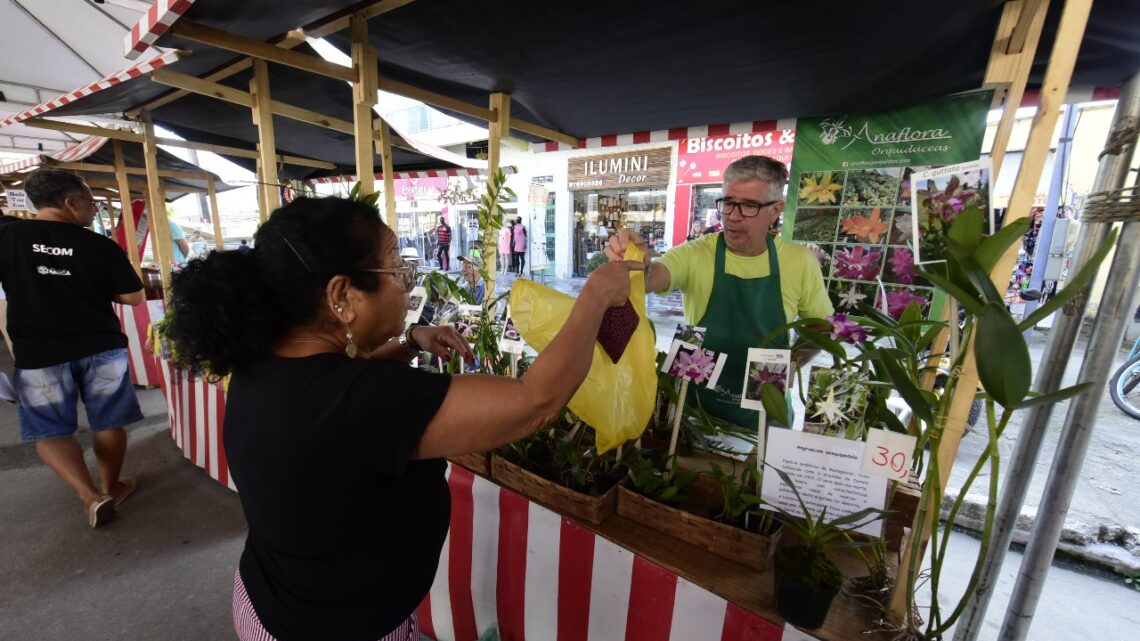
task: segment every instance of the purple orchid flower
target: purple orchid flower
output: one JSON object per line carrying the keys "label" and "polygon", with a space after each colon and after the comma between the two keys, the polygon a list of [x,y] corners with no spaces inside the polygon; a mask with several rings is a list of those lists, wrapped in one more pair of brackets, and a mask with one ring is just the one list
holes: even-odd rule
{"label": "purple orchid flower", "polygon": [[859,343],[867,339],[869,332],[869,328],[860,325],[854,321],[848,320],[845,314],[836,314],[827,318],[831,325],[830,336],[833,340],[843,340],[852,344]]}
{"label": "purple orchid flower", "polygon": [[911,303],[915,303],[920,306],[925,305],[927,301],[924,297],[916,295],[907,290],[895,290],[887,293],[886,297],[889,315],[896,319],[900,318],[902,314]]}
{"label": "purple orchid flower", "polygon": [[835,253],[835,277],[854,280],[873,280],[879,275],[881,260],[883,255],[881,251],[868,251],[864,246],[856,246],[851,248],[837,249]]}

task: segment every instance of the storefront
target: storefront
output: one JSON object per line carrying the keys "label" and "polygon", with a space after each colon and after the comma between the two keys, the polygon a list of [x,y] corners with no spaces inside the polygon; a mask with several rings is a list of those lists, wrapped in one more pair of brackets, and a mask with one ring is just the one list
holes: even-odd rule
{"label": "storefront", "polygon": [[675,217],[671,244],[677,245],[697,236],[717,222],[715,200],[722,196],[723,171],[732,162],[747,155],[765,155],[779,160],[787,165],[791,163],[795,134],[794,129],[771,129],[742,133],[728,133],[700,138],[688,138],[680,143],[677,158],[675,197]]}
{"label": "storefront", "polygon": [[572,220],[573,252],[572,273],[576,276],[584,276],[590,271],[591,261],[602,250],[610,235],[626,227],[644,237],[655,251],[662,251],[670,246],[666,235],[668,223],[667,216],[668,187],[671,171],[672,147],[661,147],[607,154],[573,157],[568,162],[567,184],[572,196],[573,208]]}

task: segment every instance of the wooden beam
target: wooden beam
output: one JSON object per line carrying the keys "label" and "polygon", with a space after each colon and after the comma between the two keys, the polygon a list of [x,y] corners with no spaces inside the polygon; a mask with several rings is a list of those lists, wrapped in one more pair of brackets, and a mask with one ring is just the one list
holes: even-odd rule
{"label": "wooden beam", "polygon": [[[302,34],[318,38],[349,28],[350,15],[341,14],[317,22]],[[218,69],[202,78],[209,81],[223,80],[251,67],[251,58],[242,58]],[[358,10],[367,20],[410,3],[413,0],[384,0]],[[133,117],[146,110],[153,110],[186,96],[188,91],[175,91],[150,101],[128,112]],[[291,49],[306,41],[304,37],[299,37],[295,29],[272,40],[273,45],[283,49]]]}
{"label": "wooden beam", "polygon": [[393,232],[398,233],[398,219],[396,209],[396,203],[394,183],[394,169],[390,130],[389,125],[382,119],[376,119],[375,124],[380,134],[380,141],[378,145],[378,152],[381,158],[383,181],[383,190],[385,202],[385,218],[386,222]]}
{"label": "wooden beam", "polygon": [[405,83],[382,76],[378,76],[379,89],[391,93],[423,102],[427,104],[446,109],[488,122],[495,119],[494,114],[491,109],[481,107]]}
{"label": "wooden beam", "polygon": [[[995,103],[1004,93],[1003,114],[996,130],[991,152],[993,167],[992,179],[997,180],[1012,131],[1016,111],[1021,102],[1040,37],[1049,2],[1032,0],[1012,0],[1005,5],[995,36],[982,86],[995,88]],[[1018,24],[1022,23],[1027,15],[1030,30],[1026,35],[1025,44],[1020,53],[1012,54],[1007,53],[1008,42]]]}
{"label": "wooden beam", "polygon": [[[53,167],[75,171],[113,173],[119,169],[116,165],[97,164],[78,162],[67,162],[51,160],[48,164]],[[159,177],[180,178],[196,180],[204,180],[210,175],[206,172],[191,172],[171,170],[159,170]],[[146,175],[146,168],[123,167],[124,173],[130,175]]]}
{"label": "wooden beam", "polygon": [[[258,159],[258,152],[253,149],[248,149],[173,139],[169,138],[156,138],[156,143],[160,145],[211,152],[221,155],[226,155],[251,159]],[[309,158],[287,155],[276,155],[277,162],[287,164],[323,169],[334,169],[338,166],[333,163]]]}
{"label": "wooden beam", "polygon": [[[253,102],[252,94],[234,88],[165,69],[159,69],[151,73],[152,80],[160,84],[181,88],[191,92],[247,107]],[[307,109],[271,99],[270,103],[273,114],[354,136],[356,132],[354,123]],[[397,138],[395,144],[400,147],[415,151],[409,144]],[[332,163],[326,163],[329,169],[336,168]],[[256,155],[248,155],[251,159]]]}
{"label": "wooden beam", "polygon": [[215,246],[218,251],[224,251],[224,242],[221,224],[221,213],[218,207],[214,176],[210,176],[207,180],[207,190],[211,216],[212,225],[215,233]]}
{"label": "wooden beam", "polygon": [[276,157],[276,143],[272,117],[273,113],[267,64],[265,60],[255,59],[253,63],[254,75],[250,82],[250,88],[253,124],[257,126],[259,137],[259,148],[262,176],[260,187],[265,193],[264,204],[267,209],[264,213],[263,222],[270,213],[281,206]]}
{"label": "wooden beam", "polygon": [[1023,0],[1023,5],[1020,14],[1009,38],[1006,50],[1007,54],[1020,54],[1026,47],[1029,34],[1033,31],[1032,23],[1043,4],[1047,8],[1048,0]]}
{"label": "wooden beam", "polygon": [[316,57],[301,53],[243,36],[211,27],[185,19],[179,19],[171,28],[171,33],[175,36],[247,56],[272,62],[335,79],[351,82],[355,80],[356,75],[353,69]]}
{"label": "wooden beam", "polygon": [[258,204],[259,220],[260,223],[266,223],[268,216],[268,210],[265,199],[265,192],[263,188],[264,179],[263,164],[261,157],[259,156],[256,161],[256,165],[255,170],[257,183],[256,188],[256,192]]}
{"label": "wooden beam", "polygon": [[361,14],[356,14],[351,17],[352,44],[351,48],[353,67],[358,76],[353,85],[353,105],[356,172],[359,182],[360,196],[375,193],[374,172],[375,174],[372,115],[377,99],[377,83],[378,63],[375,49],[368,41],[367,19]]}
{"label": "wooden beam", "polygon": [[124,228],[124,234],[127,246],[126,250],[131,263],[137,273],[141,279],[142,274],[137,242],[136,224],[131,203],[131,193],[124,160],[121,141],[113,139],[114,167],[122,211],[121,222]]}
{"label": "wooden beam", "polygon": [[153,124],[148,113],[143,113],[142,117],[144,131],[143,136],[144,157],[147,171],[148,219],[148,225],[153,240],[151,244],[153,253],[161,272],[165,296],[168,302],[171,294],[171,245],[165,199],[164,186],[158,174],[157,149]]}
{"label": "wooden beam", "polygon": [[551,129],[534,124],[515,118],[510,118],[510,129],[537,136],[556,142],[567,144],[575,147],[579,145],[581,141],[576,137]]}
{"label": "wooden beam", "polygon": [[26,126],[68,133],[73,133],[91,136],[98,136],[131,142],[143,142],[143,135],[129,131],[84,125],[66,122],[48,120],[41,118],[30,118],[19,123]]}

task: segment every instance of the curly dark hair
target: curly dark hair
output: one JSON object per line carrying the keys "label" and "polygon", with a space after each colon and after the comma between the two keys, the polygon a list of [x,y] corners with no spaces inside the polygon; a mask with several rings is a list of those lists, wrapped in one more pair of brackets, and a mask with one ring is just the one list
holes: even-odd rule
{"label": "curly dark hair", "polygon": [[47,207],[62,209],[66,198],[73,196],[83,195],[86,189],[86,185],[82,178],[76,174],[65,170],[49,168],[42,168],[35,171],[27,178],[24,188],[33,206],[39,209]]}
{"label": "curly dark hair", "polygon": [[246,252],[234,251],[214,252],[193,261],[173,276],[170,316],[165,335],[174,343],[174,362],[192,371],[207,371],[220,377],[267,356],[272,348],[289,329],[315,321],[319,314],[327,283],[334,275],[348,275],[353,286],[368,292],[379,287],[379,274],[358,270],[379,264],[380,244],[378,230],[387,229],[375,207],[362,202],[332,197],[316,199],[302,197],[275,211],[256,233],[254,248]]}

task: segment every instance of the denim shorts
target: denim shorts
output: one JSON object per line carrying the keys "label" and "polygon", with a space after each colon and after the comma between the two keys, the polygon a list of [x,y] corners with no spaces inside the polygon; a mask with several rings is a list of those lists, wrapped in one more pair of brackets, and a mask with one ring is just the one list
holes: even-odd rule
{"label": "denim shorts", "polygon": [[15,369],[14,384],[18,399],[18,413],[22,440],[28,442],[74,435],[78,425],[78,399],[82,399],[86,409],[88,422],[94,432],[124,426],[138,421],[143,418],[130,377],[126,349],[116,349],[41,369]]}

